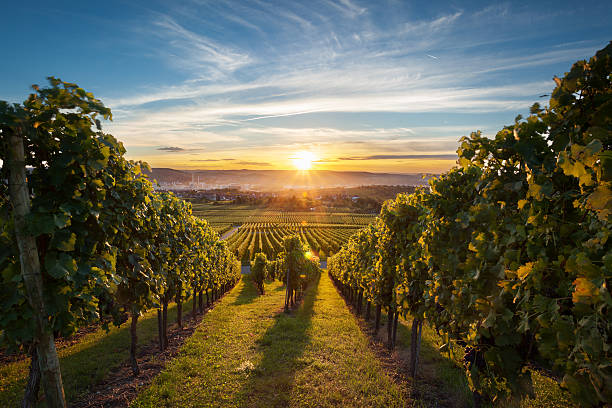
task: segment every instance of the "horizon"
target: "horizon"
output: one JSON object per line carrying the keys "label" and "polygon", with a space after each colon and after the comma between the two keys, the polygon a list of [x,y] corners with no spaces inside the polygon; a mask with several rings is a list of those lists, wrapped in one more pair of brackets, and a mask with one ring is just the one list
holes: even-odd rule
{"label": "horizon", "polygon": [[605,5],[568,2],[521,2],[448,4],[441,2],[418,4],[348,0],[319,0],[305,5],[298,2],[250,1],[220,3],[194,0],[167,5],[160,2],[110,2],[104,9],[67,0],[58,6],[44,2],[12,3],[4,8],[11,17],[0,29],[6,40],[5,58],[0,69],[0,99],[19,103],[28,96],[30,84],[46,85],[45,76],[53,75],[89,90],[113,110],[113,122],[103,121],[103,128],[125,144],[129,159],[146,161],[151,167],[180,169],[323,170],[387,173],[442,173],[455,165],[459,138],[479,129],[489,138],[536,102],[546,105],[554,85],[553,76],[562,76],[576,60],[588,58],[609,41],[612,10]]}
{"label": "horizon", "polygon": [[[297,169],[255,169],[247,168],[229,169],[225,168],[213,169],[183,169],[167,167],[156,167],[150,166],[152,170],[171,170],[185,172],[200,172],[215,171],[219,172],[226,171],[271,171],[299,173],[305,173],[301,170]],[[310,169],[307,173],[316,172],[330,172],[353,173],[365,173],[378,174],[401,175],[436,175],[440,173],[421,172],[407,173],[384,172],[380,172],[365,170],[345,170],[323,169]]]}
{"label": "horizon", "polygon": [[160,189],[169,190],[199,190],[213,190],[238,187],[240,190],[276,192],[292,190],[313,190],[375,186],[419,186],[426,185],[428,179],[436,175],[429,173],[402,173],[341,170],[299,170],[267,169],[263,170],[253,169],[196,169],[182,170],[165,167],[161,168],[153,167],[148,175]]}

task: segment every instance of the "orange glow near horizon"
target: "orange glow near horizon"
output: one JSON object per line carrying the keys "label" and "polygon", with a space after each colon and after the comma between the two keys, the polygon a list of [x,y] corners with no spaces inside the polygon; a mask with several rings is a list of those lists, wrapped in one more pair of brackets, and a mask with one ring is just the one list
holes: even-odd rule
{"label": "orange glow near horizon", "polygon": [[312,167],[312,163],[318,159],[315,154],[309,151],[299,151],[294,154],[290,159],[295,167],[299,170],[304,171],[310,170]]}
{"label": "orange glow near horizon", "polygon": [[[294,170],[302,177],[317,171],[364,171],[376,173],[429,173],[438,174],[447,171],[456,164],[456,159],[429,159],[424,157],[407,159],[369,159],[359,160],[352,157],[363,157],[371,155],[384,155],[389,153],[384,151],[342,148],[330,146],[314,149],[307,148],[293,149],[289,146],[280,146],[268,149],[238,149],[231,151],[210,153],[206,152],[195,154],[188,152],[183,152],[172,153],[128,151],[128,158],[134,160],[141,160],[146,162],[153,168],[170,168],[180,170]],[[432,152],[433,155],[440,154],[448,154],[448,152]]]}

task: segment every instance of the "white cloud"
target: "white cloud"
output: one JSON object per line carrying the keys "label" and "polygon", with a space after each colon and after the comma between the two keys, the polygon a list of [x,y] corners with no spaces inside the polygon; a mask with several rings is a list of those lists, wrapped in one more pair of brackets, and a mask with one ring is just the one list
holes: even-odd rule
{"label": "white cloud", "polygon": [[174,52],[169,56],[169,60],[181,67],[189,67],[195,69],[207,69],[216,76],[223,76],[245,66],[252,62],[252,58],[247,53],[219,43],[203,35],[198,34],[187,29],[175,21],[172,17],[165,15],[161,15],[154,23],[155,28],[154,32],[168,40],[170,47]]}
{"label": "white cloud", "polygon": [[[292,143],[340,141],[345,142],[369,139],[381,149],[405,138],[428,135],[430,141],[422,141],[421,149],[435,147],[430,143],[441,142],[442,154],[456,143],[459,126],[438,126],[406,128],[367,129],[367,113],[374,112],[414,113],[481,113],[521,111],[537,100],[537,95],[549,92],[553,85],[549,80],[521,81],[511,76],[522,69],[575,60],[577,55],[587,55],[593,52],[585,43],[544,51],[536,49],[519,53],[491,51],[491,45],[506,40],[499,36],[491,36],[477,46],[474,38],[466,42],[455,41],[462,33],[464,20],[512,14],[507,3],[471,13],[463,10],[450,11],[432,18],[406,20],[401,15],[389,25],[374,20],[370,11],[354,0],[319,0],[316,7],[303,4],[280,5],[258,0],[236,3],[202,3],[216,14],[209,19],[218,17],[246,28],[261,39],[261,47],[249,48],[247,39],[218,36],[220,22],[211,30],[206,17],[192,15],[184,21],[172,16],[157,14],[150,30],[171,46],[165,52],[167,61],[189,72],[189,78],[180,83],[123,95],[105,101],[116,113],[111,129],[129,145],[148,146],[154,139],[157,144],[184,147],[189,143],[230,149],[254,144],[271,146],[283,139]],[[269,125],[272,119],[311,113],[331,113],[336,112],[362,113],[363,123],[349,130],[315,126],[299,129],[276,126],[258,126],[262,119]],[[462,127],[463,134],[483,126]],[[445,139],[432,139],[432,135],[447,135]]]}

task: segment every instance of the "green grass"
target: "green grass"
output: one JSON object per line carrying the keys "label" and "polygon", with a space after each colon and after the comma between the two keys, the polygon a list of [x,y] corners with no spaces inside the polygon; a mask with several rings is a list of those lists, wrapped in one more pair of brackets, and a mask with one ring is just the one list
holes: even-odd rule
{"label": "green grass", "polygon": [[318,284],[310,287],[299,309],[288,316],[281,311],[284,298],[284,288],[278,283],[267,284],[265,296],[258,296],[250,281],[243,281],[221,301],[220,305],[205,316],[199,328],[186,343],[180,354],[133,403],[134,407],[381,407],[405,406],[404,390],[392,382],[369,347],[367,340],[325,273]]}
{"label": "green grass", "polygon": [[[438,350],[442,343],[439,337],[432,328],[424,323],[422,332],[421,349],[419,364],[419,378],[415,387],[418,406],[443,406],[468,407],[472,405],[472,394],[470,390],[462,368],[452,359]],[[396,346],[407,362],[411,339],[411,322],[401,319],[398,325],[397,342]]]}
{"label": "green grass", "polygon": [[[406,398],[407,390],[392,382],[369,347],[367,339],[326,275],[322,275],[320,282],[309,289],[300,308],[288,316],[281,312],[285,289],[278,283],[266,284],[266,295],[259,296],[249,280],[242,282],[222,299],[217,306],[206,314],[194,335],[188,339],[180,353],[139,397],[134,403],[135,407],[179,406],[274,407],[374,407],[411,405]],[[72,401],[87,392],[90,387],[128,359],[129,341],[129,328],[125,325],[107,332],[100,330],[86,335],[76,344],[59,351],[67,400]],[[437,350],[443,342],[431,328],[424,326],[421,353],[421,376],[417,388],[415,406],[447,406],[462,407],[471,405],[471,395],[459,361],[461,350],[450,356]],[[0,407],[19,406],[28,372],[29,359],[0,366]],[[568,394],[549,378],[534,372],[535,397],[502,406],[528,408],[573,406]],[[140,319],[138,334],[141,345],[153,341],[157,335],[156,313],[152,311]],[[398,352],[409,350],[410,322],[401,320],[398,329]],[[176,309],[173,304],[169,309],[169,321],[175,321]],[[188,303],[183,310],[191,310]]]}
{"label": "green grass", "polygon": [[[65,393],[68,402],[72,401],[88,391],[90,387],[106,376],[109,372],[129,359],[129,347],[130,343],[129,328],[129,323],[125,323],[120,328],[112,327],[109,333],[102,329],[82,337],[78,343],[59,350],[59,355]],[[20,405],[29,370],[30,358],[0,366],[0,407],[12,407]],[[140,346],[148,343],[157,337],[157,318],[156,311],[151,311],[139,319],[138,326],[138,337]],[[168,310],[169,322],[174,322],[176,318],[176,305],[171,305]],[[191,301],[182,308],[190,311]]]}

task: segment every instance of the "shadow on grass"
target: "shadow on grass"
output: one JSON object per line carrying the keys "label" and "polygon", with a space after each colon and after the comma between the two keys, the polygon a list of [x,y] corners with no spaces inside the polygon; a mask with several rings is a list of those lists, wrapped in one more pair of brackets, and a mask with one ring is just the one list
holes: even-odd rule
{"label": "shadow on grass", "polygon": [[[436,344],[436,337],[431,328],[424,326],[419,357],[419,364],[416,383],[411,381],[414,391],[415,405],[423,407],[473,407],[473,400],[464,371],[450,358],[438,350],[442,343]],[[412,319],[406,320],[402,318],[398,323],[396,347],[395,351],[401,359],[399,369],[405,377],[410,377],[407,370],[411,338],[411,329]],[[369,330],[369,335],[383,341],[386,351],[388,316],[385,312],[381,313],[381,323],[378,336],[374,335],[374,316],[373,312],[370,321],[366,322],[364,317],[365,311],[365,306],[359,319],[363,319]],[[339,292],[351,312],[356,315],[356,308]]]}
{"label": "shadow on grass", "polygon": [[[274,317],[275,323],[257,342],[258,351],[263,352],[263,357],[260,363],[250,372],[249,379],[242,388],[240,393],[242,402],[241,406],[256,407],[285,407],[290,405],[291,392],[294,385],[295,376],[305,363],[300,360],[311,340],[308,332],[312,324],[313,308],[318,292],[319,282],[315,282],[306,291],[302,305],[296,310],[288,314],[280,312]],[[282,286],[274,290],[285,290]]]}
{"label": "shadow on grass", "polygon": [[[473,403],[472,395],[470,391],[464,371],[459,367],[448,357],[438,350],[442,343],[436,344],[429,333],[432,329],[424,326],[419,359],[419,367],[415,389],[415,396],[422,405],[429,407],[439,406],[458,407],[470,407]],[[411,320],[407,321],[400,321],[398,325],[397,341],[396,345],[400,354],[404,354],[404,358],[408,361],[408,356],[411,340]]]}
{"label": "shadow on grass", "polygon": [[[432,329],[424,325],[419,356],[419,364],[416,382],[412,382],[414,393],[413,397],[416,401],[416,405],[424,407],[473,407],[472,395],[464,371],[448,356],[439,351],[439,347],[443,343],[437,344],[433,337]],[[395,350],[399,355],[403,364],[408,365],[411,340],[411,319],[406,320],[402,318],[398,323],[396,348]],[[387,313],[382,313],[380,330],[386,346],[388,317]],[[373,334],[373,319],[368,323]],[[409,375],[406,371],[403,375]]]}
{"label": "shadow on grass", "polygon": [[[59,357],[67,400],[72,400],[89,390],[91,386],[99,382],[113,369],[129,359],[130,338],[129,331],[129,323],[124,323],[121,327],[88,342],[77,346],[78,351]],[[157,339],[157,316],[155,311],[146,314],[138,323],[138,350]],[[176,304],[171,304],[168,309],[168,321],[170,325],[176,323]],[[183,310],[187,311],[191,310],[191,300],[184,303]]]}
{"label": "shadow on grass", "polygon": [[246,304],[251,303],[260,295],[255,287],[255,286],[250,278],[244,276],[242,277],[243,285],[239,293],[232,305],[242,305]]}
{"label": "shadow on grass", "polygon": [[[101,381],[111,370],[129,359],[130,336],[129,331],[129,323],[124,323],[121,327],[112,329],[109,333],[100,330],[84,337],[75,344],[59,351],[60,363],[65,394],[68,402],[73,401],[84,393],[89,392],[90,387]],[[10,364],[0,370],[0,406],[19,406],[21,401],[28,373],[29,359],[27,363],[20,361]],[[157,319],[156,312],[152,311],[141,318],[138,323],[138,330],[139,350],[157,338]],[[168,311],[168,318],[170,323],[174,323],[176,319],[176,304],[171,304]],[[191,302],[186,302],[183,310],[191,310]],[[4,377],[3,372],[9,373]]]}

